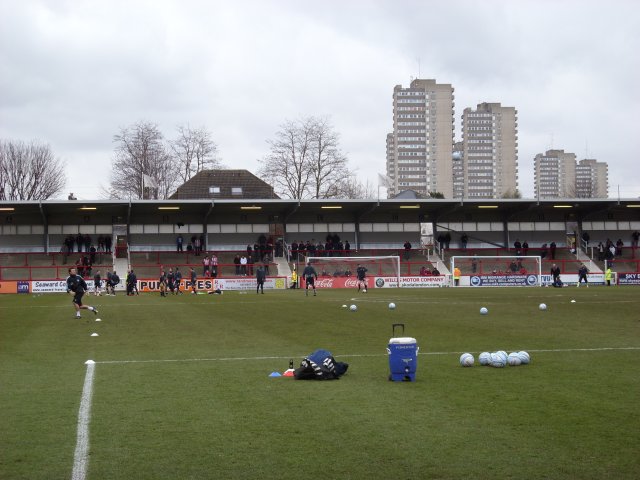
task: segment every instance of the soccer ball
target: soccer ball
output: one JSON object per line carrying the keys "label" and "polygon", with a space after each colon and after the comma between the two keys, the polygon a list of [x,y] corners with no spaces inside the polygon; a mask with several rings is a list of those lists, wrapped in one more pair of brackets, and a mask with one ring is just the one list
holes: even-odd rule
{"label": "soccer ball", "polygon": [[350,310],[354,312],[357,311],[357,306],[354,304],[353,303],[350,307]]}
{"label": "soccer ball", "polygon": [[529,354],[525,351],[521,351],[519,352],[518,353],[518,357],[520,358],[521,362],[521,364],[525,365],[530,363],[530,358]]}
{"label": "soccer ball", "polygon": [[506,364],[506,358],[501,355],[500,353],[495,352],[490,355],[490,360],[489,365],[496,368],[503,368]]}
{"label": "soccer ball", "polygon": [[474,365],[474,360],[475,362],[473,355],[469,353],[463,353],[460,358],[460,365],[464,367],[470,367]]}
{"label": "soccer ball", "polygon": [[508,355],[508,364],[511,366],[517,366],[521,365],[522,362],[520,357],[518,353],[514,352],[513,352]]}
{"label": "soccer ball", "polygon": [[479,361],[480,365],[484,366],[489,365],[491,358],[491,354],[488,352],[482,352],[479,356]]}
{"label": "soccer ball", "polygon": [[506,363],[508,359],[508,354],[504,351],[497,351],[496,354],[501,356],[502,357],[504,362]]}
{"label": "soccer ball", "polygon": [[480,313],[483,315],[487,315],[488,313],[488,309],[485,307],[483,307],[480,309]]}
{"label": "soccer ball", "polygon": [[396,307],[395,303],[391,302],[393,303],[389,303],[388,307],[390,310],[394,310]]}
{"label": "soccer ball", "polygon": [[543,303],[542,302],[539,306],[539,308],[542,312],[543,311],[547,309],[547,305]]}

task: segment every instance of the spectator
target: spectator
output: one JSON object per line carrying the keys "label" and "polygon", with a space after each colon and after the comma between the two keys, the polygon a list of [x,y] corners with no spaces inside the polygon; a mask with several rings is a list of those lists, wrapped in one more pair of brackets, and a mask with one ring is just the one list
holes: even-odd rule
{"label": "spectator", "polygon": [[422,266],[420,270],[420,276],[428,276],[432,274],[426,266]]}
{"label": "spectator", "polygon": [[82,252],[82,246],[84,242],[84,237],[80,234],[79,233],[76,237],[75,241],[76,241],[77,250],[78,252]]}
{"label": "spectator", "polygon": [[618,239],[616,243],[615,254],[617,256],[622,256],[622,248],[624,245],[623,241],[620,239]]}
{"label": "spectator", "polygon": [[408,241],[407,240],[404,244],[404,260],[407,261],[408,261],[410,257],[410,253],[412,246],[410,242]]}
{"label": "spectator", "polygon": [[240,258],[240,274],[244,276],[248,275],[247,274],[247,267],[248,261],[246,256],[244,255],[243,254]]}
{"label": "spectator", "polygon": [[105,235],[105,252],[107,253],[111,253],[112,240],[112,236],[111,235],[107,235],[106,237]]}
{"label": "spectator", "polygon": [[472,273],[477,273],[478,260],[476,255],[475,254],[471,261]]}
{"label": "spectator", "polygon": [[555,242],[553,240],[550,244],[549,248],[552,261],[553,260],[555,260],[556,253],[556,249],[557,247]]}
{"label": "spectator", "polygon": [[605,248],[602,242],[600,241],[598,244],[597,248],[598,254],[598,260],[600,261],[604,261],[605,257]]}
{"label": "spectator", "polygon": [[545,259],[548,254],[548,248],[546,243],[544,243],[541,247],[541,251],[540,253],[541,259]]}
{"label": "spectator", "polygon": [[[350,256],[351,247],[349,241],[347,240],[345,240],[344,246],[345,254],[346,256]],[[637,239],[636,241],[636,246],[637,244]]]}
{"label": "spectator", "polygon": [[588,232],[584,231],[582,235],[582,239],[584,243],[585,247],[588,247],[590,239],[590,236]]}
{"label": "spectator", "polygon": [[448,250],[450,248],[451,236],[449,232],[446,232],[444,236],[444,238],[445,248]]}
{"label": "spectator", "polygon": [[439,271],[436,267],[434,267],[431,273],[434,276],[439,276],[441,275]]}
{"label": "spectator", "polygon": [[638,232],[637,230],[633,232],[631,236],[632,237],[632,241],[631,245],[634,249],[638,247],[638,243],[640,239],[640,232]]}
{"label": "spectator", "polygon": [[218,259],[217,254],[213,253],[210,260],[211,272],[213,278],[216,278],[218,273]]}
{"label": "spectator", "polygon": [[466,250],[468,242],[468,237],[466,233],[463,233],[461,237],[460,236],[461,248]]}
{"label": "spectator", "polygon": [[205,256],[202,262],[203,264],[203,276],[206,277],[210,277],[210,259],[208,255],[205,255]]}
{"label": "spectator", "polygon": [[89,252],[91,245],[91,238],[88,234],[86,235],[85,235],[83,240],[84,242],[84,250],[85,252]]}
{"label": "spectator", "polygon": [[176,242],[177,252],[183,252],[183,238],[181,234],[179,234],[176,239]]}
{"label": "spectator", "polygon": [[522,245],[522,251],[524,256],[526,256],[528,255],[529,245],[527,241],[525,240]]}
{"label": "spectator", "polygon": [[522,245],[518,238],[514,243],[514,247],[516,255],[521,255]]}
{"label": "spectator", "polygon": [[234,258],[233,262],[235,266],[235,275],[240,275],[240,255],[236,255]]}

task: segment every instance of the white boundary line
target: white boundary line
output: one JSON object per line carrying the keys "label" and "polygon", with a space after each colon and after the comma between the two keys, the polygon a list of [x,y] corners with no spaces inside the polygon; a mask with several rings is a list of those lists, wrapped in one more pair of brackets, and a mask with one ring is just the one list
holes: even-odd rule
{"label": "white boundary line", "polygon": [[[122,364],[145,363],[175,363],[198,362],[219,362],[242,361],[271,360],[279,360],[304,357],[304,355],[299,355],[275,356],[236,357],[202,358],[180,359],[161,359],[139,360],[114,360],[96,361],[95,364]],[[579,348],[557,349],[536,349],[526,350],[529,352],[545,352],[549,353],[562,352],[588,352],[609,351],[640,350],[640,347],[599,347],[597,348]],[[374,357],[387,356],[386,352],[378,354],[339,354],[338,357],[348,357],[352,358],[361,357]],[[449,355],[465,353],[461,351],[445,351],[441,352],[420,352],[419,355]]]}
{"label": "white boundary line", "polygon": [[84,480],[86,477],[89,458],[88,459],[89,449],[89,427],[93,388],[93,381],[95,369],[95,362],[89,359],[86,363],[87,367],[79,411],[78,415],[77,436],[77,441],[74,456],[73,468],[71,478],[73,480]]}

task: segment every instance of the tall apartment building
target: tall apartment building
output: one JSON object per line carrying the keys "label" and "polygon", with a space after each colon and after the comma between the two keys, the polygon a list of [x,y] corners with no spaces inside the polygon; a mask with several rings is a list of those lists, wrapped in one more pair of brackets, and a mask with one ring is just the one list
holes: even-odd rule
{"label": "tall apartment building", "polygon": [[580,198],[608,198],[608,164],[605,162],[599,162],[594,159],[584,159],[577,162],[575,174],[575,197]]}
{"label": "tall apartment building", "polygon": [[517,112],[514,107],[502,107],[500,103],[482,103],[477,105],[477,109],[465,108],[462,119],[464,182],[464,196],[471,199],[488,198],[501,198],[515,195],[518,187],[517,151]]}
{"label": "tall apartment building", "polygon": [[452,157],[454,109],[454,90],[450,84],[438,84],[434,79],[414,79],[406,89],[400,85],[394,86],[393,99],[393,132],[387,135],[387,174],[394,183],[388,191],[389,196],[393,196],[404,190],[413,190],[426,197],[431,192],[440,192],[447,198],[453,198]]}
{"label": "tall apartment building", "polygon": [[534,161],[535,175],[534,179],[535,185],[535,191],[538,198],[571,198],[575,197],[576,164],[576,155],[562,150],[549,150],[544,154],[536,154]]}

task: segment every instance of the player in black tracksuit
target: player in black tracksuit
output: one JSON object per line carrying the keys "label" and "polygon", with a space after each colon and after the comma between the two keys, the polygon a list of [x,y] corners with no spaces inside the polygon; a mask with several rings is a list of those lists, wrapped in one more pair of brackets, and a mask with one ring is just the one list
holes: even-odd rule
{"label": "player in black tracksuit", "polygon": [[260,293],[264,294],[264,284],[266,277],[266,273],[263,266],[261,264],[256,271],[257,286],[256,293]]}
{"label": "player in black tracksuit", "polygon": [[363,288],[363,292],[366,293],[367,292],[366,273],[368,271],[365,267],[358,264],[357,267],[356,271],[358,287],[358,291],[360,291],[361,287]]}
{"label": "player in black tracksuit", "polygon": [[302,275],[305,280],[305,295],[308,296],[308,289],[310,285],[313,288],[314,296],[316,296],[315,280],[318,276],[316,271],[309,261],[303,271]]}
{"label": "player in black tracksuit", "polygon": [[82,305],[82,297],[87,289],[87,285],[83,278],[77,275],[75,267],[69,270],[69,276],[66,281],[67,287],[67,293],[72,292],[74,293],[73,303],[76,311],[76,318],[81,318],[80,311],[82,309],[87,309],[94,312],[97,316],[98,311],[95,307]]}

